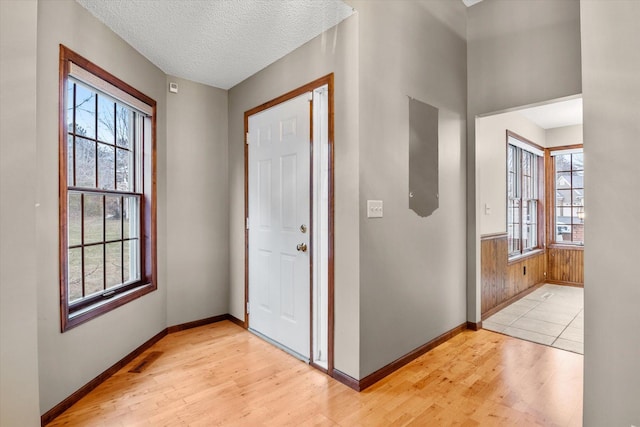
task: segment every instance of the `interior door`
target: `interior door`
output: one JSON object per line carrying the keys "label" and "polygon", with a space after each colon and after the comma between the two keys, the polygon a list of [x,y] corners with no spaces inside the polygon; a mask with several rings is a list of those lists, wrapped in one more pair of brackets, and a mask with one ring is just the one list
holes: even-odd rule
{"label": "interior door", "polygon": [[310,105],[311,93],[309,92],[265,110],[249,117],[248,179],[249,309],[249,328],[267,337],[308,360],[310,351],[310,218]]}

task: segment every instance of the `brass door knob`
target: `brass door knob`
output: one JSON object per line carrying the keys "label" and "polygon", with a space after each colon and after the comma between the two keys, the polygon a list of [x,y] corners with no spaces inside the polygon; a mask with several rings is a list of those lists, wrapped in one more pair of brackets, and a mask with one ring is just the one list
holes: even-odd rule
{"label": "brass door knob", "polygon": [[306,243],[300,243],[302,244],[298,244],[296,248],[297,248],[298,251],[305,252],[307,251],[307,247]]}

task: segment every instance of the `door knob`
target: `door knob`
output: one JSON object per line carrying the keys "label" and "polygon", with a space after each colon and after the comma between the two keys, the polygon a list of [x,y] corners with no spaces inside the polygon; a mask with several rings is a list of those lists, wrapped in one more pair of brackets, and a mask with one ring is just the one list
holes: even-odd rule
{"label": "door knob", "polygon": [[307,247],[306,243],[300,243],[302,244],[298,244],[296,248],[298,251],[305,252],[307,251]]}

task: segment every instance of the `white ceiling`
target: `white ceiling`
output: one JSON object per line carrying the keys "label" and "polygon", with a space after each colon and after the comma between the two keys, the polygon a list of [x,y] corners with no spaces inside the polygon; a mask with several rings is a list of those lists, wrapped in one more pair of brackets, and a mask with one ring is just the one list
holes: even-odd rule
{"label": "white ceiling", "polygon": [[583,124],[582,98],[578,98],[570,100],[557,102],[520,110],[518,112],[543,129],[548,129],[573,125]]}
{"label": "white ceiling", "polygon": [[343,20],[353,13],[353,9],[340,0],[108,0],[75,0],[153,63],[167,74],[221,88],[228,89],[264,68]]}

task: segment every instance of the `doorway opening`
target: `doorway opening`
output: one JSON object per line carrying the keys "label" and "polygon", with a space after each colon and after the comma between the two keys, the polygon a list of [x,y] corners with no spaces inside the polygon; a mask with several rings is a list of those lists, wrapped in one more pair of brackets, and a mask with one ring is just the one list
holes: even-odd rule
{"label": "doorway opening", "polygon": [[476,119],[477,180],[480,184],[478,208],[481,270],[481,316],[483,328],[578,353],[583,353],[583,309],[584,263],[583,259],[585,216],[584,178],[585,172],[582,133],[582,98],[576,96],[483,116]]}
{"label": "doorway opening", "polygon": [[250,110],[245,113],[245,215],[246,219],[245,242],[245,323],[248,329],[293,355],[330,374],[333,370],[333,211],[333,73]]}

